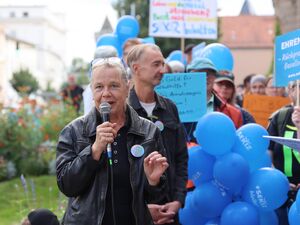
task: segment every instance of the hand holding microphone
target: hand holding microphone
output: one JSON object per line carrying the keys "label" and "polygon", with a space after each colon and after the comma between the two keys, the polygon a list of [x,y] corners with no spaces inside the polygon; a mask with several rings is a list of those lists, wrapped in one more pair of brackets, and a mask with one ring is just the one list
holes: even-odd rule
{"label": "hand holding microphone", "polygon": [[102,120],[101,124],[97,126],[96,131],[96,138],[94,143],[92,146],[92,155],[95,160],[99,160],[101,156],[102,152],[106,150],[111,151],[111,147],[110,145],[114,140],[117,134],[116,127],[116,123],[110,123],[109,121],[109,117],[111,106],[107,103],[105,102],[100,104],[100,112]]}

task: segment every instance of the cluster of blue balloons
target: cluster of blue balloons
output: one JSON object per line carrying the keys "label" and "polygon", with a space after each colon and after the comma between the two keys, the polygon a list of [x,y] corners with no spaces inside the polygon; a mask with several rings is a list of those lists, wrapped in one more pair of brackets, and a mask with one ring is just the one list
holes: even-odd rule
{"label": "cluster of blue balloons", "polygon": [[[179,212],[180,220],[183,225],[201,224],[240,225],[267,225],[271,224],[278,225],[278,221],[274,210],[280,207],[286,200],[288,196],[289,184],[288,180],[284,174],[278,170],[271,167],[271,162],[270,157],[267,152],[269,141],[262,136],[268,134],[264,127],[257,124],[247,124],[236,130],[231,119],[224,114],[218,112],[214,112],[205,115],[199,120],[195,131],[195,135],[200,146],[196,146],[189,149],[189,153],[188,176],[193,182],[196,188],[187,197],[185,207]],[[300,212],[295,211],[290,211],[291,217],[300,221]],[[299,198],[299,210],[300,208],[300,196]]]}
{"label": "cluster of blue balloons", "polygon": [[289,224],[292,225],[299,225],[300,217],[300,192],[298,191],[296,198],[296,200],[292,205],[289,211],[288,218]]}
{"label": "cluster of blue balloons", "polygon": [[[213,44],[209,44],[202,49],[201,52],[198,57],[207,58],[211,60],[214,64],[216,68],[218,71],[222,70],[231,71],[233,70],[234,60],[233,56],[229,48],[223,44],[219,43],[211,43]],[[167,62],[175,60],[180,61],[185,65],[187,64],[186,56],[184,55],[182,51],[178,50],[173,50],[169,55],[166,60]]]}
{"label": "cluster of blue balloons", "polygon": [[101,46],[108,45],[112,46],[116,48],[119,56],[122,56],[122,47],[125,41],[130,38],[135,38],[138,36],[140,29],[139,24],[135,17],[127,15],[126,15],[124,16],[123,16],[118,20],[116,28],[114,33],[112,34],[105,34],[100,36],[97,41],[97,47]]}

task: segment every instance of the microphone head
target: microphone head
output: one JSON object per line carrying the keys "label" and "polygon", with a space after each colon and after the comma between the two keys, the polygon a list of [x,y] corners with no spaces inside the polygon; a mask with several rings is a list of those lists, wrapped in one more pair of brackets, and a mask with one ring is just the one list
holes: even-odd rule
{"label": "microphone head", "polygon": [[109,114],[111,110],[111,105],[109,103],[105,102],[104,102],[100,104],[99,109],[100,113],[103,114]]}

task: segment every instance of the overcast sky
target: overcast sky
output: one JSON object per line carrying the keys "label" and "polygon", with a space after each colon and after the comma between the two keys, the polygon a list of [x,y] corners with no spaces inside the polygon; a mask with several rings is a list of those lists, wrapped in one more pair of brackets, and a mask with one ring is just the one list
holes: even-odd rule
{"label": "overcast sky", "polygon": [[[106,14],[108,15],[114,27],[117,21],[117,14],[110,5],[111,0],[0,0],[0,4],[13,4],[17,3],[22,5],[27,4],[39,4],[37,5],[45,4],[49,5],[52,10],[62,12],[66,14],[67,42],[67,63],[69,64],[74,57],[80,57],[87,61],[92,59],[95,48],[94,32],[101,30],[100,29]],[[219,15],[226,16],[233,16],[238,15],[244,0],[217,0],[218,2]],[[254,8],[254,12],[258,15],[273,15],[274,11],[272,3],[272,0],[250,0],[251,4]]]}

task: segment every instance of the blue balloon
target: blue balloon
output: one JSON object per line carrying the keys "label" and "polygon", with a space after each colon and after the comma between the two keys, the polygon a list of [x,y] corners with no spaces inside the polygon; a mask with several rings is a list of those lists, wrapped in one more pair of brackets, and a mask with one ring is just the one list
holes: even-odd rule
{"label": "blue balloon", "polygon": [[226,46],[222,44],[218,43],[214,43],[207,45],[201,52],[201,57],[207,58],[210,59],[218,70],[223,70],[232,71],[234,62],[233,56],[229,48]]}
{"label": "blue balloon", "polygon": [[205,225],[208,219],[206,218],[200,217],[198,212],[197,211],[193,206],[192,203],[193,193],[195,192],[188,192],[188,193],[185,200],[185,204],[184,208],[179,210],[179,220],[181,224],[186,225]]}
{"label": "blue balloon", "polygon": [[206,223],[204,224],[207,225],[220,225],[220,219],[218,218],[214,218],[216,219],[212,219],[210,220]]}
{"label": "blue balloon", "polygon": [[209,218],[211,219],[220,216],[223,210],[232,200],[230,196],[219,186],[214,182],[209,182],[204,184],[203,184],[195,189],[194,192],[192,200],[192,204],[195,208],[200,216],[205,218]]}
{"label": "blue balloon", "polygon": [[269,140],[265,138],[263,138],[264,135],[268,135],[268,133],[266,129],[260,125],[258,124],[253,123],[249,123],[239,128],[236,132],[237,140],[233,148],[233,152],[235,152],[241,155],[249,162],[255,160],[256,160],[266,153],[269,145]]}
{"label": "blue balloon", "polygon": [[288,220],[290,225],[299,225],[300,223],[300,210],[297,209],[297,204],[294,202],[291,207],[288,214]]}
{"label": "blue balloon", "polygon": [[217,159],[217,160],[214,166],[213,171],[214,178],[220,183],[225,190],[232,194],[236,194],[240,193],[242,189],[247,182],[250,175],[250,172],[248,163],[243,157],[238,154],[234,153],[229,153]]}
{"label": "blue balloon", "polygon": [[197,124],[194,136],[196,137],[198,143],[202,146],[203,150],[212,155],[216,156],[225,154],[231,151],[231,150],[234,145],[236,140],[235,127],[231,119],[226,115],[222,113],[218,112],[213,112],[207,114],[200,118]]}
{"label": "blue balloon", "polygon": [[212,156],[203,151],[201,147],[199,146],[194,146],[188,150],[189,157],[188,164],[188,175],[189,179],[193,181],[193,182],[196,187],[208,181],[213,179],[213,167],[215,162],[215,158]]}
{"label": "blue balloon", "polygon": [[269,211],[267,212],[259,212],[260,225],[279,225],[278,218],[275,212],[273,211]]}
{"label": "blue balloon", "polygon": [[250,176],[249,180],[244,189],[242,194],[243,200],[254,205],[261,211],[271,211],[278,208],[287,200],[288,196],[289,186],[289,182],[286,176],[280,171],[276,169],[270,168],[261,168],[261,169],[254,171]]}
{"label": "blue balloon", "polygon": [[177,50],[173,50],[175,51],[172,51],[166,59],[166,62],[168,62],[176,60],[181,62],[185,65],[187,64],[186,57],[182,52],[183,51]]}
{"label": "blue balloon", "polygon": [[127,15],[123,16],[118,20],[116,28],[116,33],[121,43],[122,42],[123,42],[130,38],[134,38],[138,36],[139,32],[140,29],[139,24],[135,17]]}
{"label": "blue balloon", "polygon": [[227,206],[224,210],[221,216],[220,223],[220,225],[259,225],[259,216],[258,212],[255,207],[250,204],[246,202],[234,202]]}
{"label": "blue balloon", "polygon": [[266,167],[272,167],[272,163],[271,158],[268,152],[265,152],[265,153],[256,159],[248,159],[248,163],[250,167],[250,173],[251,173],[257,170],[258,169]]}
{"label": "blue balloon", "polygon": [[96,45],[97,47],[102,46],[107,46],[107,45],[115,47],[117,49],[119,57],[120,56],[122,56],[122,48],[117,36],[113,34],[103,34],[105,35],[101,35],[98,39]]}
{"label": "blue balloon", "polygon": [[296,197],[296,201],[295,201],[297,206],[297,210],[298,208],[300,212],[300,191],[298,191]]}

